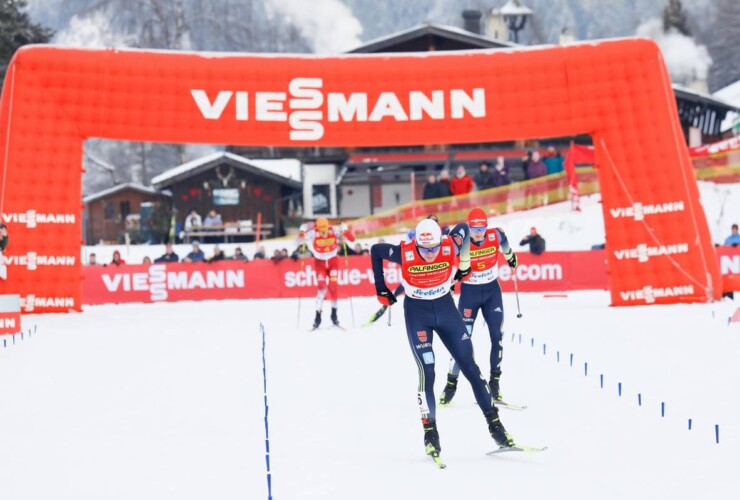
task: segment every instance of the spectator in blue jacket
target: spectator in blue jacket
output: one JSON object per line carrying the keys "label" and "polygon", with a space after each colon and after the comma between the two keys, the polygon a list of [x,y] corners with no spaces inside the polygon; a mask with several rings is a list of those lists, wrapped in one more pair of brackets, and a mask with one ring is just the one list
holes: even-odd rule
{"label": "spectator in blue jacket", "polygon": [[183,260],[183,262],[201,262],[205,260],[205,256],[204,252],[200,249],[198,240],[192,242],[192,248],[191,252],[187,254]]}
{"label": "spectator in blue jacket", "polygon": [[738,232],[738,224],[733,224],[731,227],[731,235],[725,239],[724,245],[736,247],[740,244],[740,235]]}
{"label": "spectator in blue jacket", "polygon": [[559,150],[558,150],[553,146],[549,146],[542,161],[545,163],[546,167],[547,175],[555,174],[564,170],[564,159]]}
{"label": "spectator in blue jacket", "polygon": [[537,255],[541,255],[545,251],[546,245],[545,239],[538,233],[535,227],[531,227],[530,234],[523,238],[520,242],[519,246],[523,246],[530,245],[530,253]]}

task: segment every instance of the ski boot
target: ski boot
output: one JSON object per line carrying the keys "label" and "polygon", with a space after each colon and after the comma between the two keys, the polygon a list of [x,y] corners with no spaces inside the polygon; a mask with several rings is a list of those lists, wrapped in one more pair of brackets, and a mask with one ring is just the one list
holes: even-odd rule
{"label": "ski boot", "polygon": [[494,401],[499,402],[503,400],[500,391],[500,375],[491,375],[491,378],[489,384],[490,389],[492,397]]}
{"label": "ski boot", "polygon": [[489,429],[491,435],[498,445],[502,448],[510,447],[514,446],[514,441],[511,435],[507,433],[505,429],[500,421],[497,408],[493,407],[484,413]]}
{"label": "ski boot", "polygon": [[435,418],[423,418],[422,420],[424,431],[424,441],[426,454],[432,456],[438,456],[441,451],[441,448]]}
{"label": "ski boot", "polygon": [[440,398],[440,404],[449,404],[452,400],[456,392],[457,388],[458,377],[448,373],[447,378],[447,382],[445,386],[444,391]]}
{"label": "ski boot", "polygon": [[313,325],[313,330],[314,330],[318,329],[321,323],[321,313],[320,311],[316,311],[316,314],[315,319]]}
{"label": "ski boot", "polygon": [[331,316],[331,320],[334,326],[340,326],[339,323],[337,315],[337,308],[332,308]]}

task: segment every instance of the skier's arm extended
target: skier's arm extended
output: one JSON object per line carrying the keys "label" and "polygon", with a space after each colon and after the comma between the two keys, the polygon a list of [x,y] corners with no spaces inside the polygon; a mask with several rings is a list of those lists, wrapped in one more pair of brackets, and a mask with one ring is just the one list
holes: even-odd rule
{"label": "skier's arm extended", "polygon": [[375,283],[376,293],[378,300],[384,305],[389,306],[396,302],[396,298],[389,290],[384,280],[383,260],[387,260],[401,265],[401,249],[400,245],[395,245],[384,243],[378,243],[371,246],[371,260]]}
{"label": "skier's arm extended", "polygon": [[502,252],[510,267],[515,268],[518,264],[518,260],[516,255],[513,251],[509,244],[508,239],[504,231],[500,228],[495,228],[499,240],[499,244]]}
{"label": "skier's arm extended", "polygon": [[465,281],[471,272],[470,261],[470,237],[468,223],[460,223],[453,228],[449,234],[453,241],[459,256],[459,267],[455,274],[454,279],[456,281]]}

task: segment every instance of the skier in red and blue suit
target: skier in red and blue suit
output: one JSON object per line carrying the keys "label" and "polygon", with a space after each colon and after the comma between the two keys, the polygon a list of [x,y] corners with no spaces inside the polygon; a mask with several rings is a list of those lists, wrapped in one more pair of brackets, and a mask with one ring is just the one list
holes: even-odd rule
{"label": "skier in red and blue suit", "polygon": [[[476,207],[471,210],[468,216],[468,225],[470,230],[471,246],[470,253],[472,273],[468,279],[462,283],[458,307],[469,334],[472,335],[473,327],[480,310],[488,326],[491,343],[490,362],[490,376],[489,385],[494,401],[502,401],[499,383],[503,350],[501,329],[504,317],[501,287],[498,281],[498,258],[501,253],[512,268],[516,268],[518,263],[516,255],[510,247],[506,235],[501,228],[488,228],[488,217],[482,209]],[[450,367],[445,388],[440,400],[441,405],[450,403],[456,392],[460,368],[454,357],[450,362]]]}
{"label": "skier in red and blue suit", "polygon": [[436,414],[434,390],[435,360],[432,345],[435,331],[458,364],[462,372],[472,385],[475,398],[487,421],[491,435],[501,448],[514,446],[514,441],[504,428],[492,400],[490,389],[473,358],[473,349],[469,333],[452,299],[451,290],[454,283],[466,279],[470,273],[470,241],[468,225],[464,223],[456,225],[448,235],[443,236],[439,226],[433,219],[424,219],[417,226],[414,240],[397,245],[387,244],[376,244],[370,249],[377,296],[382,305],[392,306],[397,300],[384,281],[383,259],[400,265],[405,293],[404,308],[407,336],[417,364],[419,376],[418,397],[424,431],[424,441],[427,454],[438,459],[441,450],[436,422]]}

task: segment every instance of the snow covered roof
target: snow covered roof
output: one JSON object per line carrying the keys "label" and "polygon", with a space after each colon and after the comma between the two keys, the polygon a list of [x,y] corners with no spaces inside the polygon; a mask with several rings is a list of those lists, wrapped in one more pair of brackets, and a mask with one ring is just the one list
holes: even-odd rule
{"label": "snow covered roof", "polygon": [[[723,100],[731,104],[736,107],[740,108],[740,80],[739,80],[717,91],[712,95]],[[723,121],[720,130],[725,131],[734,127],[736,123],[740,122],[740,113],[734,112],[730,112]]]}
{"label": "snow covered roof", "polygon": [[470,45],[470,48],[514,48],[520,45],[474,33],[460,28],[444,25],[425,23],[385,36],[377,38],[351,50],[346,53],[372,53],[381,52],[404,42],[432,35],[437,36]]}
{"label": "snow covered roof", "polygon": [[223,163],[229,164],[241,169],[298,189],[301,185],[300,161],[294,159],[274,160],[251,160],[235,154],[221,151],[201,157],[173,168],[153,178],[152,185],[159,189],[169,186],[178,181],[192,176]]}
{"label": "snow covered roof", "polygon": [[171,193],[163,192],[157,190],[152,187],[147,186],[137,183],[123,183],[87,196],[83,198],[83,202],[87,204],[93,201],[104,198],[110,195],[129,189],[152,195],[171,196]]}
{"label": "snow covered roof", "polygon": [[683,124],[700,128],[705,135],[718,136],[722,130],[722,124],[719,120],[723,120],[730,114],[740,112],[740,107],[714,95],[691,88],[676,84],[671,84],[677,101],[679,116]]}

